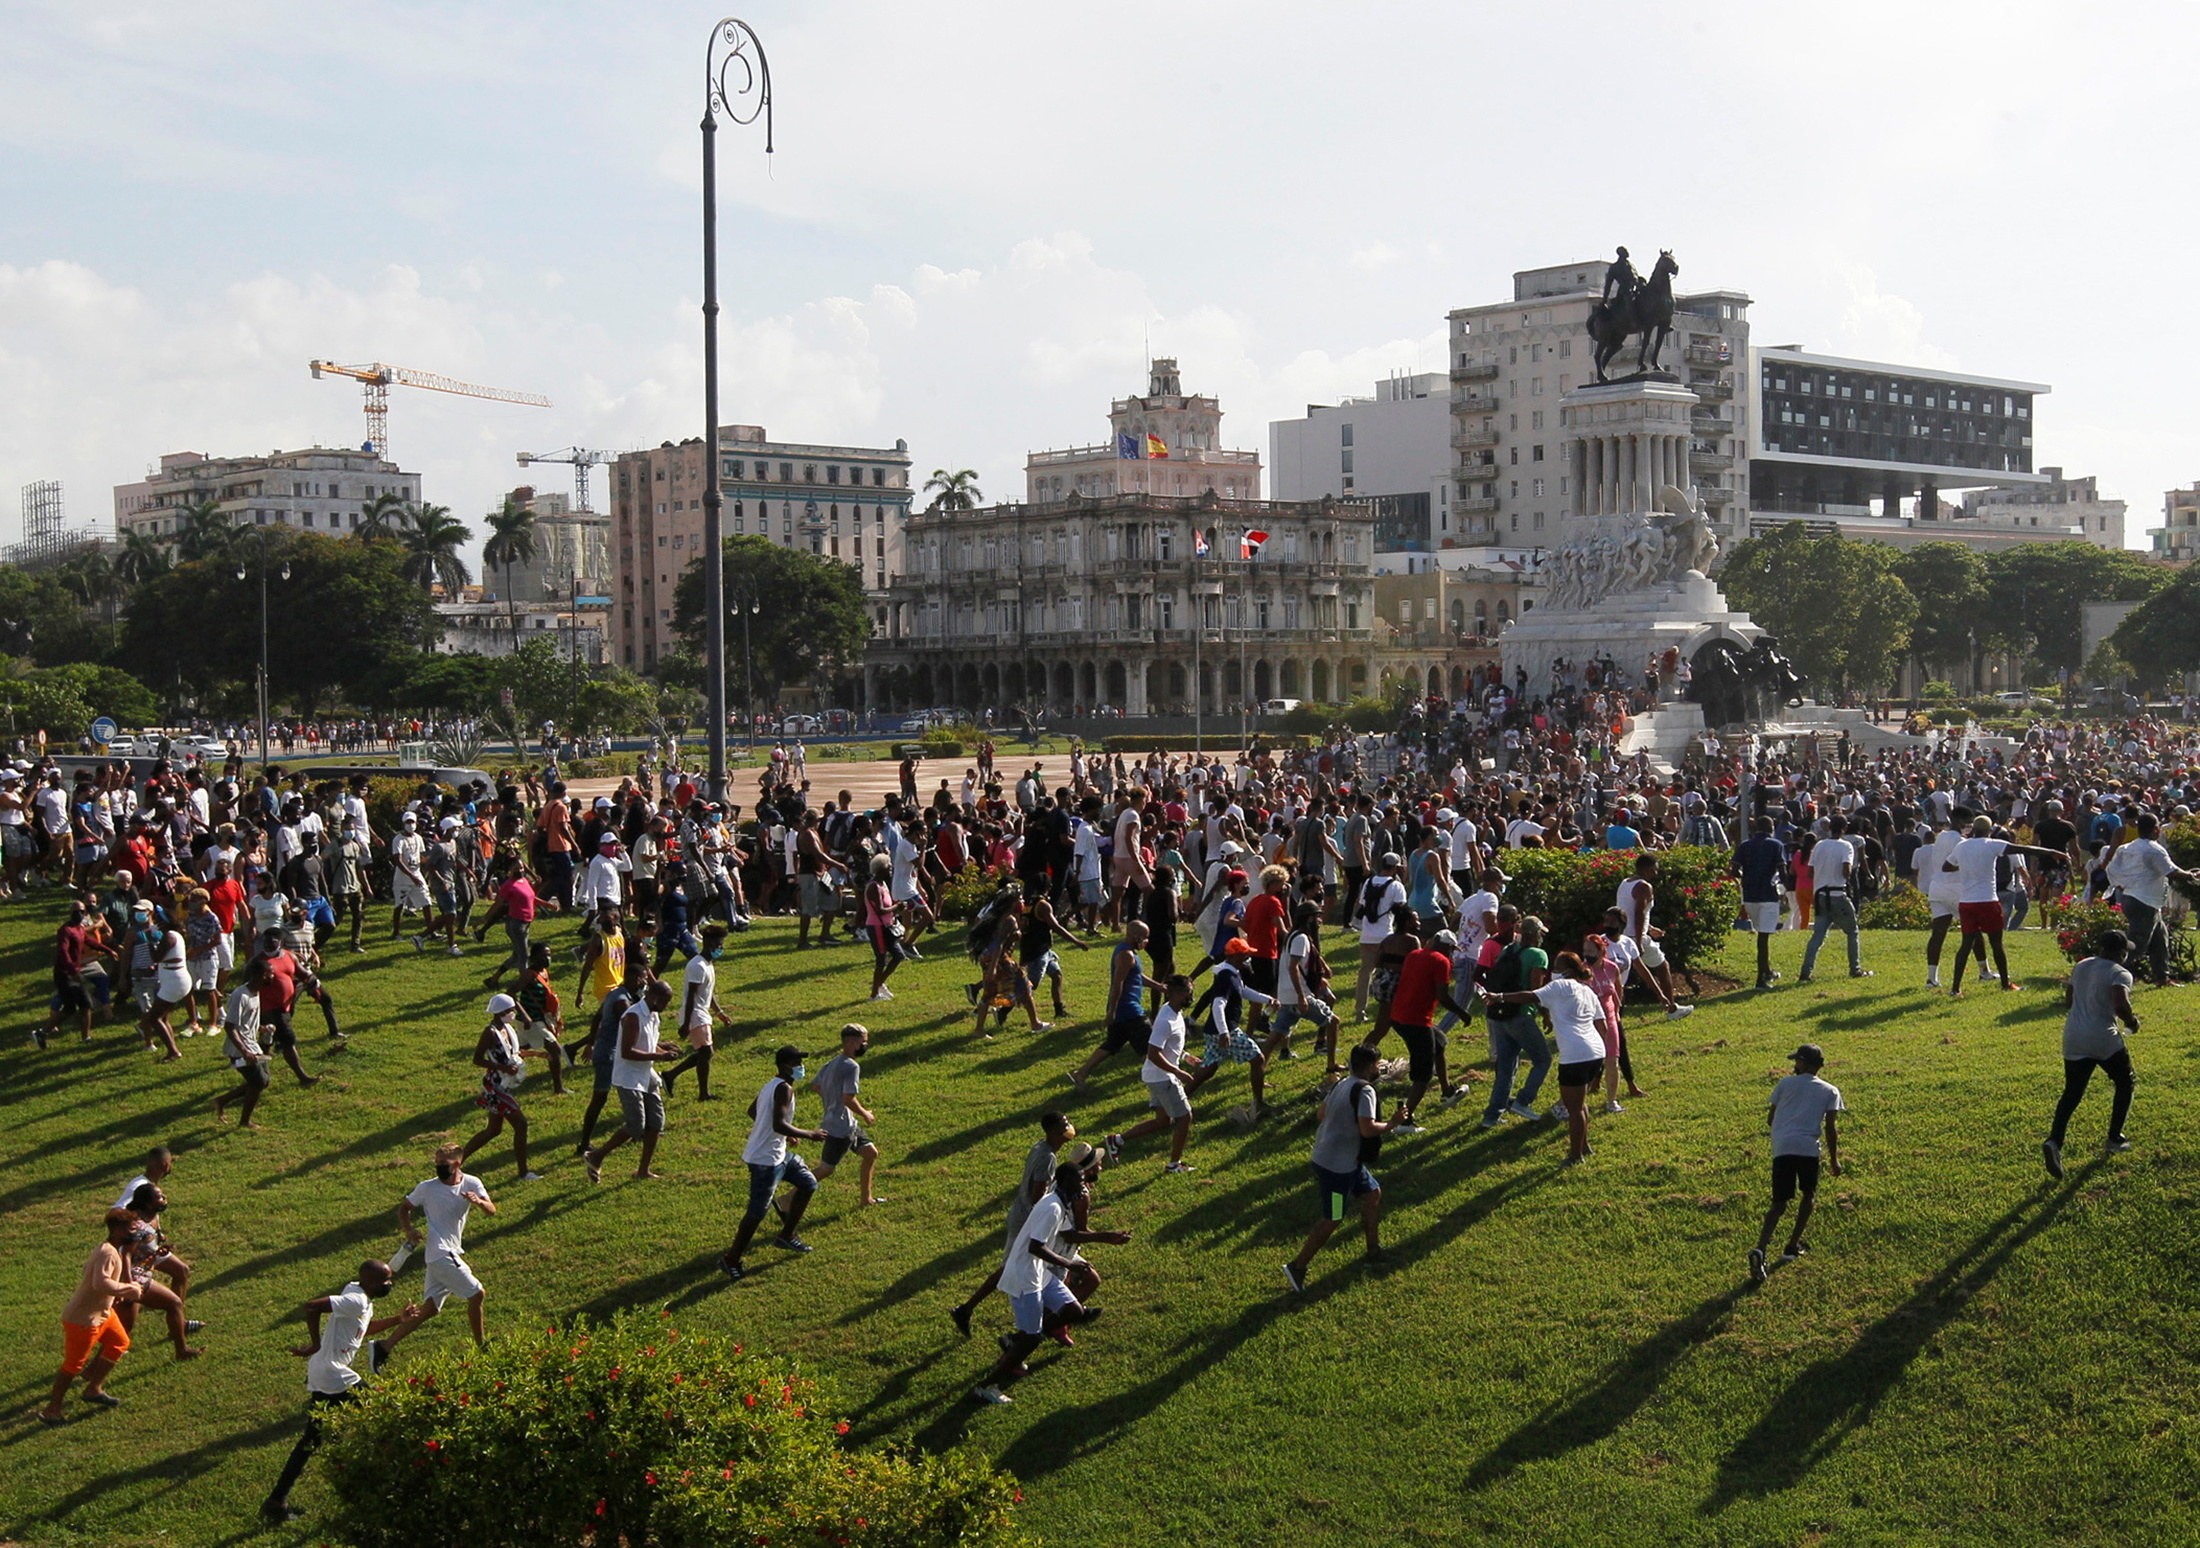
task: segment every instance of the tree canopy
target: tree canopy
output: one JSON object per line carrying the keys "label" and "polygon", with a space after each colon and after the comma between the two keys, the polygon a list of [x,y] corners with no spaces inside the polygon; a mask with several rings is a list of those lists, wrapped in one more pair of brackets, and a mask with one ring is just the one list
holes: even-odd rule
{"label": "tree canopy", "polygon": [[[728,537],[724,544],[728,694],[738,694],[742,688],[743,610],[753,601],[760,606],[748,619],[755,692],[762,703],[775,698],[781,689],[839,672],[859,659],[870,628],[858,571],[847,565],[751,535]],[[703,570],[699,559],[680,574],[675,593],[675,625],[690,649],[700,656],[704,639]]]}
{"label": "tree canopy", "polygon": [[2021,543],[1997,552],[1986,561],[1988,581],[1980,638],[1996,647],[2033,658],[2050,671],[2078,673],[2083,667],[2083,604],[2094,600],[2141,601],[2168,584],[2169,572],[2134,552],[2103,549],[2085,541]]}
{"label": "tree canopy", "polygon": [[1730,599],[1771,632],[1819,697],[1850,689],[1867,690],[1890,684],[1909,645],[1920,607],[1898,571],[1897,552],[1885,544],[1852,541],[1838,535],[1814,536],[1800,523],[1790,523],[1766,536],[1747,539],[1735,547],[1720,580]]}
{"label": "tree canopy", "polygon": [[2200,566],[2186,568],[2167,585],[2158,590],[2126,618],[2108,640],[2144,682],[2153,684],[2175,675],[2200,671]]}

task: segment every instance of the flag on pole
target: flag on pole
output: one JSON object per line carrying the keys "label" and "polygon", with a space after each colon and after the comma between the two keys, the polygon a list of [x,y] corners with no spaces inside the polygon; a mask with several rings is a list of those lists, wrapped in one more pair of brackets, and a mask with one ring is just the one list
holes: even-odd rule
{"label": "flag on pole", "polygon": [[1170,452],[1165,441],[1156,434],[1149,432],[1146,436],[1147,458],[1152,459],[1167,459]]}
{"label": "flag on pole", "polygon": [[1210,551],[1210,545],[1205,535],[1195,528],[1194,534],[1194,552],[1195,558],[1204,558],[1208,556]]}
{"label": "flag on pole", "polygon": [[1263,530],[1249,529],[1244,532],[1241,542],[1241,557],[1248,561],[1255,560],[1270,535]]}
{"label": "flag on pole", "polygon": [[1137,441],[1130,432],[1119,432],[1116,438],[1116,446],[1117,456],[1121,459],[1138,459],[1140,455]]}

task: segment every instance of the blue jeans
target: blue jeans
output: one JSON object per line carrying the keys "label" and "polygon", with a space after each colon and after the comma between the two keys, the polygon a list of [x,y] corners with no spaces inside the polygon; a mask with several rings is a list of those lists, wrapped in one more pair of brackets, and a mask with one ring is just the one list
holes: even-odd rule
{"label": "blue jeans", "polygon": [[1532,1107],[1551,1062],[1550,1049],[1535,1018],[1525,1011],[1512,1021],[1491,1019],[1488,1023],[1493,1064],[1491,1095],[1485,1110],[1485,1120],[1496,1120],[1513,1100],[1512,1084],[1520,1056],[1524,1055],[1531,1061],[1531,1073],[1517,1096],[1519,1101]]}
{"label": "blue jeans", "polygon": [[1853,974],[1861,971],[1859,927],[1852,898],[1845,892],[1820,889],[1815,895],[1813,930],[1802,961],[1801,976],[1806,979],[1812,975],[1819,951],[1830,928],[1839,928],[1846,936],[1849,970]]}
{"label": "blue jeans", "polygon": [[2022,887],[2012,887],[1998,893],[2007,917],[2006,929],[2011,930],[2020,929],[2028,912],[2030,900],[2027,892]]}

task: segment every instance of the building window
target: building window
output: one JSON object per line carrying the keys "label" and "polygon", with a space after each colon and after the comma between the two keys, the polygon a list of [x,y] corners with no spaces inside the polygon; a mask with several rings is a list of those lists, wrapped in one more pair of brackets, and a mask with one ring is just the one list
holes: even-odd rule
{"label": "building window", "polygon": [[840,481],[841,470],[839,466],[827,466],[827,483],[837,485]]}
{"label": "building window", "polygon": [[1341,463],[1340,472],[1348,476],[1354,472],[1354,453],[1350,450],[1345,450],[1340,453]]}
{"label": "building window", "polygon": [[1531,460],[1537,462],[1543,461],[1545,449],[1543,444],[1533,444]]}
{"label": "building window", "polygon": [[1354,445],[1354,428],[1351,422],[1343,422],[1340,427],[1340,447],[1349,448]]}
{"label": "building window", "polygon": [[1540,431],[1544,429],[1544,411],[1537,410],[1531,413],[1531,430]]}
{"label": "building window", "polygon": [[1558,357],[1562,359],[1571,357],[1572,339],[1562,339],[1558,345]]}

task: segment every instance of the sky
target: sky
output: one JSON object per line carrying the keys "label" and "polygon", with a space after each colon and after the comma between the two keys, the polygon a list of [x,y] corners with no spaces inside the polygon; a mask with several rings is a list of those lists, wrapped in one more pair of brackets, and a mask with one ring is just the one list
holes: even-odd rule
{"label": "sky", "polygon": [[[758,126],[719,132],[723,422],[760,423],[781,440],[910,447],[916,472],[973,467],[988,498],[1020,498],[1026,452],[1103,440],[1109,399],[1142,390],[1147,353],[1178,356],[1186,388],[1221,398],[1226,444],[1267,451],[1267,422],[1357,392],[1393,370],[1442,369],[1446,311],[1508,297],[1514,269],[1670,247],[1687,286],[1749,292],[1754,341],[2052,384],[2036,411],[2035,463],[2098,475],[2141,547],[2167,488],[2200,479],[2192,380],[2195,215],[2178,191],[2197,146],[2188,83],[2200,12],[2182,3],[1535,4],[1121,0],[1105,9],[972,0],[780,0],[744,12],[769,53],[775,153]],[[516,451],[647,446],[702,433],[699,121],[713,12],[655,0],[379,4],[0,0],[0,540],[15,536],[19,485],[60,478],[73,524],[109,524],[113,488],[173,450],[236,454],[363,439],[358,386],[308,377],[307,360],[382,361],[552,398],[549,410],[396,389],[390,446],[430,499],[474,523],[518,482],[570,490],[566,468],[518,469]],[[2146,308],[2130,286],[2145,272],[2164,280]]]}

